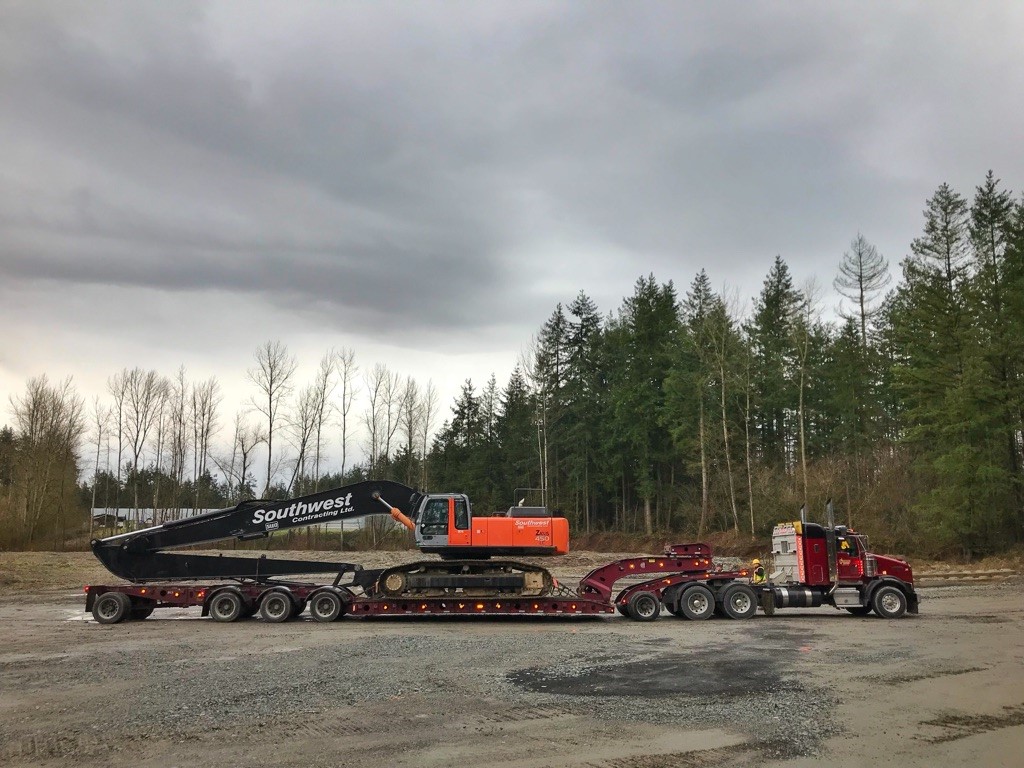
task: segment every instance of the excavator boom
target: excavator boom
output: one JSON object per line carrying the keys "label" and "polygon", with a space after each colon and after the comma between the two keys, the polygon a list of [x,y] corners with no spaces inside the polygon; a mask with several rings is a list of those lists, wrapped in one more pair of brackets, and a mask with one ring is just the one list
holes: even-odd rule
{"label": "excavator boom", "polygon": [[378,514],[390,514],[397,519],[414,517],[422,495],[410,487],[391,481],[367,481],[284,501],[256,500],[244,501],[233,507],[218,510],[132,532],[92,541],[94,555],[113,573],[134,582],[171,579],[240,578],[258,579],[300,573],[328,573],[358,570],[357,566],[345,563],[169,553],[162,551],[231,539],[244,541],[268,537],[271,532]]}

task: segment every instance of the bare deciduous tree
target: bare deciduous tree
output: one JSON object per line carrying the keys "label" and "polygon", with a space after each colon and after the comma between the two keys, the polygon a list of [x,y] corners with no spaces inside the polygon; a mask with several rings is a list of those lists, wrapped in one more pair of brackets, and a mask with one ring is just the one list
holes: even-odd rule
{"label": "bare deciduous tree", "polygon": [[248,422],[241,411],[235,415],[231,455],[224,459],[213,458],[219,469],[225,474],[231,498],[237,502],[247,498],[249,475],[253,465],[252,454],[256,447],[264,441],[265,437],[258,426]]}
{"label": "bare deciduous tree", "polygon": [[347,465],[347,449],[349,434],[349,417],[356,394],[356,382],[355,378],[358,368],[355,363],[354,351],[348,348],[343,348],[335,352],[335,365],[339,375],[339,382],[341,389],[341,399],[336,407],[340,416],[341,434],[341,473],[344,478]]}
{"label": "bare deciduous tree", "polygon": [[193,383],[191,393],[191,404],[189,416],[193,434],[193,474],[195,490],[194,508],[202,508],[200,495],[201,479],[208,471],[211,441],[218,428],[218,417],[217,410],[221,401],[221,395],[218,380],[214,376],[200,383]]}
{"label": "bare deciduous tree", "polygon": [[286,345],[279,341],[268,341],[256,348],[255,355],[256,366],[248,371],[248,378],[259,389],[259,394],[251,399],[253,405],[266,419],[267,466],[264,496],[269,493],[273,472],[273,440],[275,428],[279,422],[280,411],[282,403],[292,389],[292,381],[297,365],[295,358],[289,354]]}
{"label": "bare deciduous tree", "polygon": [[423,490],[427,490],[429,477],[428,472],[429,438],[434,426],[438,411],[439,403],[438,393],[432,381],[428,381],[422,397],[419,409],[419,419],[418,432],[421,443],[421,474],[420,485]]}
{"label": "bare deciduous tree", "polygon": [[44,375],[28,380],[24,397],[10,397],[11,409],[20,440],[17,483],[23,494],[19,501],[22,532],[28,544],[32,543],[44,517],[53,517],[55,534],[65,534],[67,509],[74,505],[77,478],[75,473],[79,443],[86,429],[84,400],[76,393],[70,377],[52,386]]}
{"label": "bare deciduous tree", "polygon": [[125,435],[132,451],[133,465],[134,521],[139,523],[139,474],[141,470],[140,464],[150,432],[156,423],[160,405],[166,390],[166,383],[155,370],[144,371],[139,367],[126,372],[125,424]]}

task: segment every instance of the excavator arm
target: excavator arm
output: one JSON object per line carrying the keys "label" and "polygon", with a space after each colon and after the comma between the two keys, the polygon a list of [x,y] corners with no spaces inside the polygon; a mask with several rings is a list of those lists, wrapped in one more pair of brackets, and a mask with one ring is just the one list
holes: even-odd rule
{"label": "excavator arm", "polygon": [[358,570],[358,566],[347,563],[208,555],[162,551],[232,539],[243,541],[265,538],[272,532],[377,514],[388,514],[409,528],[422,496],[410,487],[392,481],[366,481],[298,498],[281,501],[258,500],[244,501],[233,507],[213,511],[141,530],[92,541],[93,554],[115,575],[133,582],[176,579],[181,580],[220,578],[261,580],[265,578],[303,573],[342,573]]}

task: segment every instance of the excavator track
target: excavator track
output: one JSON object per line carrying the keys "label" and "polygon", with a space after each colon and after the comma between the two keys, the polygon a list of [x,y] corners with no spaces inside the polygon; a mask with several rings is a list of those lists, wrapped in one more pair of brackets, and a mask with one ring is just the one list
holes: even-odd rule
{"label": "excavator track", "polygon": [[367,597],[412,598],[424,598],[462,595],[468,597],[542,597],[554,593],[556,583],[550,572],[539,566],[513,561],[447,560],[431,560],[410,563],[385,569],[377,573],[373,582],[361,584]]}

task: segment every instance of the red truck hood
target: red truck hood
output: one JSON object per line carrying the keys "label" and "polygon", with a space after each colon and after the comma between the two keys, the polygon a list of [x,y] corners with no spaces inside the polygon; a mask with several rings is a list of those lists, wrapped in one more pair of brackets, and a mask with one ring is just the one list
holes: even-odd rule
{"label": "red truck hood", "polygon": [[907,562],[901,559],[889,556],[879,555],[874,555],[876,562],[878,575],[886,575],[895,577],[909,583],[913,583],[913,576],[911,567]]}

